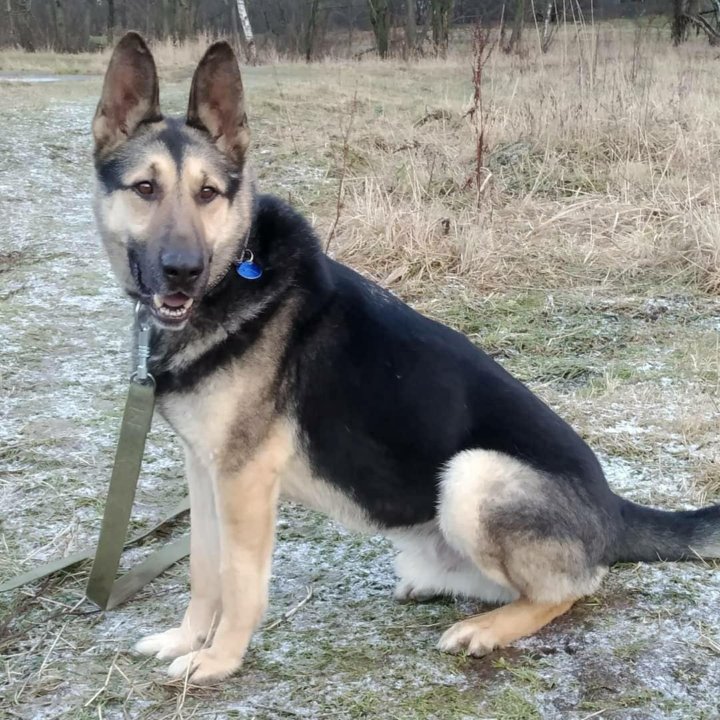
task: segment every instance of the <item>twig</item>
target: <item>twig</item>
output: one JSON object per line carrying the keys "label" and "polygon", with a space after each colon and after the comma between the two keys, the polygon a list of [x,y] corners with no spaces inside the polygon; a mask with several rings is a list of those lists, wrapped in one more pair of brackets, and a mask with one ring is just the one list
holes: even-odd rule
{"label": "twig", "polygon": [[264,628],[265,631],[271,630],[278,626],[285,621],[286,621],[296,614],[313,596],[314,593],[312,585],[306,588],[307,594],[299,603],[284,614],[280,618]]}
{"label": "twig", "polygon": [[597,717],[603,713],[606,712],[606,709],[601,709],[586,716],[581,719],[582,720],[589,720],[593,718]]}
{"label": "twig", "polygon": [[325,253],[327,254],[334,236],[340,217],[343,205],[342,201],[346,174],[349,151],[349,140],[357,107],[357,90],[355,90],[348,122],[343,141],[343,157],[336,204],[336,214],[328,235],[325,246]]}
{"label": "twig", "polygon": [[[482,194],[489,180],[489,175],[485,163],[485,152],[487,148],[487,139],[485,129],[487,118],[483,107],[482,86],[483,70],[495,47],[495,42],[490,42],[490,30],[484,29],[479,21],[474,28],[473,83],[474,90],[473,104],[467,114],[471,118],[476,137],[475,159],[476,161],[474,182],[477,194],[477,207],[480,207]],[[472,179],[468,179],[466,187],[472,184]]]}
{"label": "twig", "polygon": [[84,705],[84,707],[89,707],[107,688],[113,671],[120,651],[118,650],[115,654],[107,674],[103,685]]}
{"label": "twig", "polygon": [[299,151],[295,136],[293,123],[288,110],[288,101],[282,89],[276,70],[273,69],[274,78],[278,91],[278,93],[282,101],[282,105],[286,118],[293,150],[295,155],[299,155]]}

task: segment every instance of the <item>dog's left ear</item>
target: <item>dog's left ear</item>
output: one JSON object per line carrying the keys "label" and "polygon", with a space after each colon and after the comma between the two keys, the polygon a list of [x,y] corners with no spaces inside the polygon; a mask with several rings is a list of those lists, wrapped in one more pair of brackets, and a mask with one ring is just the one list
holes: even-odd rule
{"label": "dog's left ear", "polygon": [[102,156],[111,151],[131,136],[141,123],[161,119],[159,100],[159,86],[156,68],[152,54],[141,36],[134,32],[127,32],[116,45],[105,76],[102,93],[92,125],[96,156]]}
{"label": "dog's left ear", "polygon": [[212,45],[206,52],[195,71],[191,87],[186,121],[188,125],[207,132],[220,150],[230,157],[235,164],[242,166],[250,139],[250,134],[244,104],[244,93],[240,71],[236,57],[230,45],[226,42],[219,42]]}

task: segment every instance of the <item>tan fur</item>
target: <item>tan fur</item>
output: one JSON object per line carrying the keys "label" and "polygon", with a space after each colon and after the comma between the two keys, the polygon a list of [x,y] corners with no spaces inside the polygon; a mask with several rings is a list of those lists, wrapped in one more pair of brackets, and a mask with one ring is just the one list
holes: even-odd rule
{"label": "tan fur", "polygon": [[499,537],[488,520],[499,507],[533,507],[541,509],[546,493],[543,487],[544,479],[536,470],[519,460],[495,451],[470,450],[458,454],[451,460],[443,474],[438,505],[439,524],[444,536],[453,547],[474,562],[480,570],[494,581],[535,602],[552,604],[589,594],[597,590],[608,569],[603,566],[589,567],[580,542],[519,534]]}
{"label": "tan fur", "polygon": [[182,677],[190,670],[191,682],[200,684],[219,680],[237,670],[241,663],[253,632],[266,610],[271,558],[274,539],[276,509],[279,492],[279,474],[294,452],[293,433],[286,423],[278,420],[271,428],[251,459],[235,472],[220,472],[213,482],[218,520],[220,547],[220,582],[222,613],[210,647],[178,657],[171,665],[168,672],[171,676]]}
{"label": "tan fur", "polygon": [[444,633],[438,645],[441,650],[455,653],[466,651],[471,655],[482,656],[497,648],[502,648],[520,638],[533,634],[557,617],[569,611],[575,600],[568,600],[558,603],[536,603],[521,599],[489,612],[477,615],[457,623]]}
{"label": "tan fur", "polygon": [[378,526],[372,522],[365,511],[349,497],[324,480],[318,478],[314,475],[304,454],[298,452],[281,476],[281,495],[285,499],[300,503],[306,507],[324,513],[349,529],[364,533],[374,533],[379,531]]}
{"label": "tan fur", "polygon": [[[248,232],[252,211],[252,191],[254,176],[250,163],[244,166],[240,189],[232,204],[221,196],[207,204],[196,203],[195,197],[204,183],[219,184],[212,158],[202,153],[200,145],[190,150],[179,173],[170,155],[158,143],[152,144],[152,138],[158,131],[154,127],[147,140],[148,150],[139,155],[137,165],[129,164],[122,178],[124,184],[130,186],[145,180],[155,180],[162,189],[162,198],[152,203],[145,201],[132,190],[121,190],[108,194],[96,192],[95,212],[112,268],[124,286],[130,285],[126,249],[131,238],[136,242],[149,244],[162,235],[162,228],[172,223],[179,234],[195,234],[208,248],[212,258],[208,280],[209,287],[214,286],[225,274],[230,264],[235,260],[237,242]],[[188,134],[198,134],[191,129],[187,129]]]}
{"label": "tan fur", "polygon": [[174,659],[199,648],[212,637],[212,633],[219,621],[222,609],[220,591],[220,555],[217,514],[215,504],[215,497],[209,469],[201,463],[191,450],[186,449],[186,474],[188,482],[191,508],[191,543],[190,566],[191,599],[180,626],[142,639],[135,646],[135,650],[141,654],[154,655],[159,659]]}
{"label": "tan fur", "polygon": [[[160,410],[187,446],[187,469],[191,503],[191,600],[181,627],[140,640],[136,648],[139,652],[177,659],[170,667],[170,675],[182,675],[193,662],[193,682],[204,683],[220,679],[239,667],[251,634],[266,606],[275,512],[280,486],[280,477],[293,462],[296,469],[301,465],[296,452],[296,430],[290,422],[275,415],[272,390],[281,356],[282,341],[292,323],[293,307],[287,305],[265,328],[260,338],[240,361],[209,376],[191,392],[171,395],[160,402]],[[191,652],[208,636],[213,642],[196,657]]]}

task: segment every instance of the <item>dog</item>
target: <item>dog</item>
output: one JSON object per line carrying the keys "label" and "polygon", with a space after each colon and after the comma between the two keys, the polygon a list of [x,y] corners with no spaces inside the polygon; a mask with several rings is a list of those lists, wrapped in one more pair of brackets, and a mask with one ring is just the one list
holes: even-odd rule
{"label": "dog", "polygon": [[309,223],[280,199],[258,193],[248,157],[250,137],[240,70],[230,44],[212,44],[194,71],[186,118],[166,118],[160,113],[158,76],[152,54],[139,34],[129,32],[118,43],[110,60],[93,124],[97,224],[112,267],[126,295],[139,302],[152,322],[150,370],[155,381],[159,411],[183,442],[191,507],[190,602],[180,626],[139,640],[136,651],[171,661],[168,674],[199,684],[216,682],[237,671],[266,608],[278,501],[283,496],[321,511],[356,530],[387,535],[397,546],[398,600],[460,595],[500,605],[497,609],[456,622],[439,639],[440,650],[481,656],[539,630],[598,587],[612,563],[720,557],[720,504],[695,511],[669,512],[639,506],[612,493],[594,453],[566,422],[463,335],[416,312],[381,287],[324,254]]}

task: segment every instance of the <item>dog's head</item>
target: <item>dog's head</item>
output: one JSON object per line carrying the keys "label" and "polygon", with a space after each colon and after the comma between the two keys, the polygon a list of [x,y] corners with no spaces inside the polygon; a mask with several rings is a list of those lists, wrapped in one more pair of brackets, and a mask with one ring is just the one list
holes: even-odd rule
{"label": "dog's head", "polygon": [[127,33],[116,46],[105,77],[102,94],[93,123],[97,185],[95,207],[99,228],[114,271],[128,294],[149,306],[157,324],[166,328],[182,328],[206,292],[224,276],[242,248],[251,220],[253,188],[246,159],[249,137],[240,70],[232,48],[225,42],[215,43],[208,50],[194,73],[185,119],[164,119],[160,111],[158,78],[152,54],[138,33]]}

